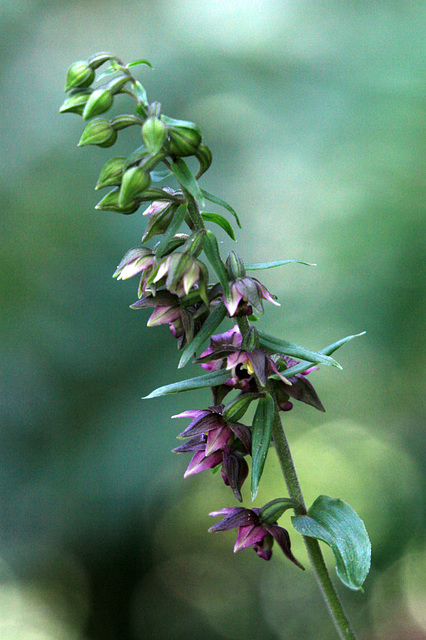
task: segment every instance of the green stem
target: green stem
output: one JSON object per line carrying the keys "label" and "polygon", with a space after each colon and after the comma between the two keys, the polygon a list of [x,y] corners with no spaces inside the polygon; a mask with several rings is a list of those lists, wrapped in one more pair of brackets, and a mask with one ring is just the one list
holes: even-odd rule
{"label": "green stem", "polygon": [[[316,578],[340,638],[344,640],[357,640],[343,609],[327,569],[318,541],[313,538],[303,536],[310,560],[314,570]],[[277,407],[273,425],[273,435],[276,449],[290,497],[296,499],[300,506],[294,510],[296,515],[303,515],[307,513],[305,503],[288,443],[281,422]]]}
{"label": "green stem", "polygon": [[[356,637],[345,614],[327,569],[318,541],[313,538],[303,536],[310,560],[314,570],[319,586],[340,638],[344,640],[356,640]],[[286,484],[290,497],[298,502],[298,506],[294,510],[296,515],[306,515],[307,511],[304,499],[286,436],[281,423],[278,407],[276,405],[272,431],[276,450]],[[250,325],[247,317],[237,319],[242,337],[246,334]]]}

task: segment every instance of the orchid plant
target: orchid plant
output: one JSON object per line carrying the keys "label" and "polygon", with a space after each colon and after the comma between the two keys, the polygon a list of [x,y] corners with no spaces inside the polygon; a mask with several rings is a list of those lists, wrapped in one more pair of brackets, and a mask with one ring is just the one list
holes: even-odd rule
{"label": "orchid plant", "polygon": [[[166,385],[151,392],[147,399],[202,388],[211,388],[211,404],[205,408],[188,410],[172,417],[190,420],[189,424],[178,436],[184,442],[173,451],[193,454],[184,477],[209,469],[219,470],[224,483],[231,488],[230,498],[242,502],[242,488],[249,475],[252,501],[256,497],[269,450],[275,447],[289,495],[273,499],[261,507],[230,506],[211,512],[211,517],[222,517],[208,531],[215,532],[238,529],[234,552],[252,546],[259,558],[270,561],[274,542],[299,570],[304,568],[292,553],[289,531],[277,523],[286,510],[293,509],[292,526],[302,535],[319,584],[340,637],[347,640],[355,637],[325,565],[318,540],[328,543],[334,553],[338,578],[350,589],[360,590],[370,568],[371,545],[364,524],[353,509],[342,500],[320,495],[310,508],[306,507],[281,419],[293,406],[294,401],[303,402],[320,411],[325,410],[307,375],[322,365],[342,368],[331,354],[356,336],[350,335],[318,351],[310,350],[256,328],[256,322],[264,310],[264,301],[278,305],[276,298],[261,282],[247,273],[303,261],[284,259],[266,263],[246,264],[234,250],[223,260],[215,234],[209,227],[218,225],[235,241],[234,228],[224,215],[205,210],[207,201],[222,207],[240,228],[238,215],[230,205],[202,188],[198,182],[211,165],[212,154],[196,124],[165,116],[159,102],[149,102],[144,87],[133,75],[135,65],[152,65],[144,59],[127,64],[109,52],[101,52],[71,65],[67,73],[65,91],[69,93],[60,109],[60,113],[77,113],[87,122],[78,146],[93,145],[108,148],[114,145],[121,129],[136,127],[137,147],[128,157],[113,156],[102,167],[96,189],[112,188],[96,206],[97,210],[132,214],[148,203],[143,215],[147,221],[141,242],[127,251],[114,273],[117,280],[139,276],[138,298],[131,308],[152,310],[147,326],[168,325],[180,351],[179,369],[192,360],[204,369],[203,375]],[[103,115],[111,108],[116,97],[123,94],[133,99],[134,111],[106,119]],[[192,157],[197,161],[198,172],[191,171]],[[215,334],[225,320],[230,328]],[[108,66],[96,79],[96,72],[103,64]],[[243,424],[249,414],[255,414],[250,424]]]}

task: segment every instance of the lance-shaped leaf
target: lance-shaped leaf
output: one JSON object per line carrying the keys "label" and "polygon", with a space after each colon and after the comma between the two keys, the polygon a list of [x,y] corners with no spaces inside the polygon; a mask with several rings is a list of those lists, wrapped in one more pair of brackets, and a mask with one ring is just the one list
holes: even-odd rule
{"label": "lance-shaped leaf", "polygon": [[224,384],[229,377],[229,372],[222,370],[208,373],[204,375],[163,386],[152,391],[149,395],[144,397],[143,399],[150,399],[176,393],[199,389],[199,388],[212,387]]}
{"label": "lance-shaped leaf", "polygon": [[233,208],[227,202],[216,196],[202,189],[202,193],[206,200],[223,207],[231,213],[234,217],[240,229],[241,225],[237,214]]}
{"label": "lance-shaped leaf", "polygon": [[217,213],[209,212],[201,212],[201,215],[204,220],[208,222],[213,222],[218,225],[230,236],[232,240],[236,240],[234,232],[232,227],[230,223],[224,217]]}
{"label": "lance-shaped leaf", "polygon": [[163,236],[156,248],[156,255],[158,259],[162,257],[164,253],[167,248],[169,243],[175,235],[179,230],[184,221],[187,209],[187,205],[180,205],[173,217],[173,219],[167,229]]}
{"label": "lance-shaped leaf", "polygon": [[270,444],[274,414],[274,401],[271,395],[266,393],[264,397],[259,400],[254,417],[252,429],[252,465],[251,490],[252,500],[254,500],[257,494],[266,459]]}
{"label": "lance-shaped leaf", "polygon": [[[259,330],[258,333],[261,346],[274,352],[283,353],[283,354],[299,360],[306,360],[310,363],[318,364],[319,363],[337,367],[337,368],[342,369],[341,365],[337,361],[321,352],[315,352],[296,344],[270,335]],[[285,374],[287,377],[287,370]]]}
{"label": "lance-shaped leaf", "polygon": [[210,314],[200,330],[192,341],[184,347],[178,366],[178,368],[182,368],[189,362],[203,342],[211,336],[226,316],[226,308],[223,302],[221,300],[214,310]]}
{"label": "lance-shaped leaf", "polygon": [[363,522],[353,508],[340,499],[334,499],[328,496],[320,495],[309,509],[307,516],[292,516],[293,527],[302,535],[315,538],[324,542],[330,546],[335,557],[337,574],[342,582],[351,589],[360,590],[370,569],[371,559],[371,545],[367,531]]}
{"label": "lance-shaped leaf", "polygon": [[204,201],[202,192],[194,176],[183,159],[179,158],[171,162],[171,166],[174,174],[183,188],[191,194],[195,199],[201,203],[205,202]]}
{"label": "lance-shaped leaf", "polygon": [[296,263],[305,265],[310,266],[318,266],[314,263],[311,263],[294,259],[288,259],[284,260],[280,260],[261,263],[254,263],[245,265],[246,270],[261,270],[268,269],[292,263]]}
{"label": "lance-shaped leaf", "polygon": [[[351,335],[344,338],[320,350],[318,353],[326,355],[330,355],[336,351],[339,348],[354,338],[360,336],[365,335],[365,331],[358,334]],[[285,370],[285,375],[289,377],[293,376],[299,373],[303,373],[306,369],[310,367],[312,363],[309,361],[301,361],[300,363],[289,368]],[[275,373],[272,377],[278,379],[278,377]]]}
{"label": "lance-shaped leaf", "polygon": [[228,279],[224,265],[221,259],[217,240],[214,234],[208,230],[203,240],[203,248],[206,255],[221,284],[226,297],[229,295],[229,284]]}

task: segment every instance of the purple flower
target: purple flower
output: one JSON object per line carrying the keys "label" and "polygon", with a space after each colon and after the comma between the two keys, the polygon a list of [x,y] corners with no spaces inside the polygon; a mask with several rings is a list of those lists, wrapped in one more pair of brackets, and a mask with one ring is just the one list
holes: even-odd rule
{"label": "purple flower", "polygon": [[[294,399],[312,406],[320,411],[325,412],[324,407],[313,386],[306,378],[309,373],[318,368],[313,366],[307,369],[303,372],[287,378],[291,385],[286,385],[280,380],[272,380],[272,383],[275,395],[279,408],[283,411],[288,411],[293,408],[293,404],[289,399],[290,397]],[[285,362],[287,368],[289,368],[299,363],[299,362],[283,355],[279,355],[278,361]],[[280,373],[286,373],[284,368]]]}
{"label": "purple flower", "polygon": [[251,431],[247,426],[237,422],[227,422],[222,414],[225,405],[212,406],[205,410],[190,410],[174,416],[173,418],[189,417],[193,419],[189,425],[178,437],[190,437],[190,441],[172,450],[177,453],[195,452],[184,475],[185,478],[207,469],[213,469],[222,463],[222,477],[226,485],[230,486],[236,498],[241,501],[241,488],[248,474],[248,465],[243,456],[251,453]]}
{"label": "purple flower", "polygon": [[174,293],[180,297],[187,295],[192,288],[197,285],[200,295],[206,304],[209,304],[207,292],[208,276],[208,270],[204,263],[188,253],[174,252],[161,260],[156,273],[152,280],[153,284],[165,279],[165,287],[172,293]]}
{"label": "purple flower", "polygon": [[242,337],[239,329],[236,324],[231,330],[211,337],[210,345],[200,356],[197,361],[204,368],[211,371],[215,371],[225,368],[230,370],[230,377],[225,384],[214,389],[217,398],[223,399],[231,389],[236,388],[245,392],[258,391],[254,373],[262,386],[266,386],[267,380],[272,373],[278,374],[283,384],[290,385],[290,383],[279,370],[272,358],[267,355],[262,349],[255,349],[251,351],[242,350]]}
{"label": "purple flower", "polygon": [[183,299],[172,293],[166,290],[161,290],[156,292],[155,296],[150,293],[131,305],[132,309],[149,308],[155,308],[146,325],[150,327],[168,323],[172,335],[178,340],[178,347],[182,348],[184,344],[190,342],[201,327],[208,314],[207,307],[204,311],[201,307],[205,305],[200,301],[188,306]]}
{"label": "purple flower", "polygon": [[287,530],[281,527],[275,522],[271,523],[263,522],[261,516],[261,509],[256,508],[250,509],[239,507],[234,507],[212,512],[209,515],[213,517],[220,516],[225,516],[223,520],[209,528],[209,532],[216,532],[230,530],[228,529],[238,528],[237,538],[234,547],[234,553],[253,545],[254,550],[258,556],[269,561],[272,556],[272,548],[274,540],[276,541],[286,556],[295,564],[303,570],[305,568],[296,560],[291,551],[291,547],[290,538]]}
{"label": "purple flower", "polygon": [[[276,305],[280,306],[264,285],[262,285],[257,279],[245,276],[236,280],[230,284],[230,289],[229,298],[223,297],[224,303],[231,317],[237,314],[237,310],[241,301],[245,302],[256,309],[259,313],[263,313],[263,308],[262,299],[266,299]],[[251,310],[246,304],[244,308],[238,310],[244,315],[251,315]]]}
{"label": "purple flower", "polygon": [[113,275],[115,277],[119,280],[127,279],[141,272],[141,277],[139,287],[139,297],[142,296],[146,289],[147,281],[156,268],[156,260],[155,255],[151,249],[140,245],[129,250],[122,259]]}

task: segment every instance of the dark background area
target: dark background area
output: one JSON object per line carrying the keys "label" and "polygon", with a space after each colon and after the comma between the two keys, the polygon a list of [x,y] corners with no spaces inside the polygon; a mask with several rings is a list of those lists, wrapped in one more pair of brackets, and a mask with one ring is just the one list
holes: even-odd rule
{"label": "dark background area", "polygon": [[[202,391],[149,401],[140,399],[156,387],[196,373],[196,367],[177,372],[178,353],[166,327],[146,329],[147,312],[128,310],[136,298],[136,281],[116,282],[110,278],[125,251],[139,242],[146,223],[139,213],[131,217],[93,210],[100,197],[93,189],[102,166],[111,155],[124,155],[140,144],[133,129],[123,132],[114,150],[76,147],[83,128],[80,117],[58,114],[68,65],[99,50],[110,50],[127,61],[147,57],[155,67],[136,70],[151,100],[159,100],[168,116],[197,121],[215,157],[201,185],[234,205],[243,223],[236,244],[221,234],[223,256],[233,247],[248,262],[291,257],[319,264],[316,269],[294,264],[259,275],[279,300],[281,309],[268,304],[259,327],[315,350],[351,333],[368,332],[338,352],[343,372],[324,368],[310,376],[328,412],[322,414],[303,404],[283,417],[308,505],[321,493],[347,500],[364,519],[373,544],[373,565],[362,595],[337,586],[354,625],[364,640],[419,640],[426,635],[425,553],[422,532],[424,438],[422,430],[424,292],[424,4],[419,2],[251,1],[222,2],[179,0],[74,3],[25,1],[0,3],[2,68],[0,74],[2,135],[0,141],[1,242],[0,571],[0,637],[5,640],[183,640],[187,637],[214,640],[332,639],[336,638],[310,569],[303,574],[276,551],[270,563],[262,562],[250,549],[233,556],[234,532],[208,536],[209,511],[236,505],[231,493],[216,476],[205,473],[182,481],[188,458],[169,453],[186,423],[169,419],[174,413],[210,405],[210,394]],[[284,493],[278,464],[272,451],[255,507]],[[295,554],[307,566],[306,552],[287,515],[280,522],[290,530]],[[248,487],[243,488],[244,506],[251,506]],[[334,578],[333,557],[325,551]],[[125,111],[126,98],[116,99]]]}

